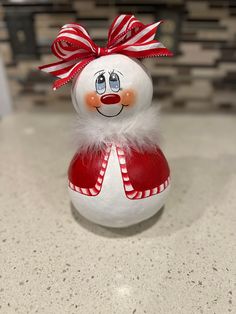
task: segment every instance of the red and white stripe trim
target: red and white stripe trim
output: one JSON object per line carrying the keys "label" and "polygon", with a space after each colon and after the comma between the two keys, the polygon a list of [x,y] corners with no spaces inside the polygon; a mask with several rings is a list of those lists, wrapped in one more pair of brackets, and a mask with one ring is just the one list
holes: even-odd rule
{"label": "red and white stripe trim", "polygon": [[116,149],[119,162],[123,181],[124,188],[127,198],[134,200],[139,199],[146,198],[162,192],[166,189],[170,182],[170,177],[168,177],[164,183],[154,188],[145,190],[143,191],[138,191],[134,189],[130,181],[126,164],[125,154],[123,150],[118,146],[117,145]]}
{"label": "red and white stripe trim", "polygon": [[89,196],[96,196],[100,193],[102,186],[109,158],[111,149],[111,146],[108,146],[105,151],[104,157],[102,163],[102,164],[97,181],[94,187],[92,188],[81,188],[76,186],[69,181],[69,187],[73,190],[82,194]]}
{"label": "red and white stripe trim", "polygon": [[[165,182],[155,188],[149,189],[142,191],[138,191],[134,189],[130,181],[126,164],[125,154],[121,147],[116,146],[116,150],[119,162],[125,193],[128,198],[133,200],[145,198],[155,195],[164,191],[168,186],[170,182],[170,177],[167,178]],[[104,178],[112,146],[110,145],[106,149],[102,163],[102,166],[96,183],[93,188],[81,188],[76,186],[69,181],[69,187],[73,190],[87,196],[96,196],[100,193],[102,186]]]}
{"label": "red and white stripe trim", "polygon": [[76,23],[67,24],[62,27],[57,37],[52,44],[51,49],[54,55],[62,61],[38,67],[42,70],[60,78],[54,84],[54,89],[56,89],[67,83],[77,74],[90,62],[96,58],[102,56],[116,53],[138,58],[142,58],[160,56],[172,56],[172,53],[158,41],[154,39],[158,27],[162,21],[147,25],[142,24],[141,22],[132,15],[119,15],[114,21],[109,29],[108,38],[108,43],[106,47],[98,47],[93,41],[84,27]]}

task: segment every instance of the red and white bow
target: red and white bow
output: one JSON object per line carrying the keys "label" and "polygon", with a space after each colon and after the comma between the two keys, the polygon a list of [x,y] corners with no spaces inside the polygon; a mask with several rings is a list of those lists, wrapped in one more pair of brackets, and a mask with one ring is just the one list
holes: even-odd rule
{"label": "red and white bow", "polygon": [[54,82],[53,88],[56,89],[67,83],[91,61],[101,56],[112,54],[122,54],[130,57],[141,58],[160,56],[172,56],[172,53],[154,38],[158,27],[162,21],[147,25],[142,24],[141,22],[132,15],[119,15],[113,22],[109,30],[107,46],[103,48],[96,45],[91,38],[86,30],[80,24],[74,23],[64,25],[61,29],[58,35],[51,46],[52,53],[62,61],[41,66],[38,68],[55,76],[60,78]]}

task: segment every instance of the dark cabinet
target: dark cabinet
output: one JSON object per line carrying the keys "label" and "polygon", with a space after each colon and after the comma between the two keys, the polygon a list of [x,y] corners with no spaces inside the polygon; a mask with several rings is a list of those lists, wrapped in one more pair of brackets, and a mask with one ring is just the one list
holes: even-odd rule
{"label": "dark cabinet", "polygon": [[21,9],[20,7],[11,7],[5,10],[5,17],[10,39],[10,42],[13,54],[15,60],[26,59],[30,58],[31,59],[38,58],[38,55],[36,39],[34,27],[33,15],[31,11],[26,8]]}

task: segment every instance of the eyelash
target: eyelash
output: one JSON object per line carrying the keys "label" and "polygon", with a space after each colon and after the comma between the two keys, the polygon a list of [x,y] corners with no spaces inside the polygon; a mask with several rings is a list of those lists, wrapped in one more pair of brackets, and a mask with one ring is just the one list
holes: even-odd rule
{"label": "eyelash", "polygon": [[99,76],[105,74],[105,71],[101,71],[103,72],[99,72],[98,75]]}
{"label": "eyelash", "polygon": [[114,68],[111,72],[109,71],[108,70],[109,75],[112,75],[110,74],[115,73],[115,72]]}

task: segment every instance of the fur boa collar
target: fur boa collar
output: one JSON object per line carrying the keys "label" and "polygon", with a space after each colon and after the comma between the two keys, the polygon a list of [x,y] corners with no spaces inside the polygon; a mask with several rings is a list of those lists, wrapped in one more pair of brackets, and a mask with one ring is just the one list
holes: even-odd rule
{"label": "fur boa collar", "polygon": [[132,147],[139,151],[153,150],[158,146],[160,141],[159,126],[159,108],[155,106],[150,106],[149,108],[142,111],[133,116],[127,117],[121,120],[119,119],[108,119],[105,121],[99,117],[98,118],[78,119],[75,124],[75,143],[79,151],[89,151],[103,148],[106,145],[111,143],[118,144],[128,151],[130,151],[130,147]]}

